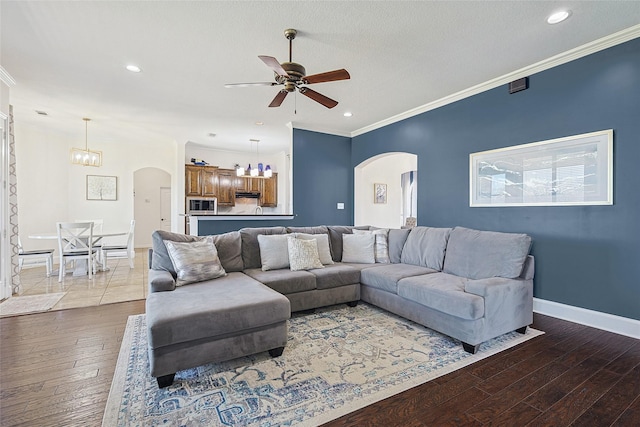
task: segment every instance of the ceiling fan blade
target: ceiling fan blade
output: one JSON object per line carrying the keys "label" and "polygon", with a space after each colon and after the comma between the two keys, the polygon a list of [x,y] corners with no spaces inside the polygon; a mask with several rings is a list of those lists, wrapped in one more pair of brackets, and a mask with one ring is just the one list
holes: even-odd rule
{"label": "ceiling fan blade", "polygon": [[334,81],[350,79],[349,73],[344,69],[340,69],[327,72],[312,75],[304,77],[303,80],[306,84],[312,84],[317,83]]}
{"label": "ceiling fan blade", "polygon": [[270,56],[260,55],[259,54],[259,58],[278,75],[286,77],[290,77],[289,76],[285,70],[283,69],[281,65],[276,58]]}
{"label": "ceiling fan blade", "polygon": [[336,106],[338,102],[323,95],[313,90],[306,87],[300,87],[299,90],[300,93],[310,98],[328,108],[332,108]]}
{"label": "ceiling fan blade", "polygon": [[254,82],[252,83],[243,83],[225,84],[224,87],[227,88],[243,87],[260,86],[274,86],[279,84],[276,82]]}
{"label": "ceiling fan blade", "polygon": [[269,105],[269,107],[278,107],[281,105],[288,93],[286,90],[280,90]]}

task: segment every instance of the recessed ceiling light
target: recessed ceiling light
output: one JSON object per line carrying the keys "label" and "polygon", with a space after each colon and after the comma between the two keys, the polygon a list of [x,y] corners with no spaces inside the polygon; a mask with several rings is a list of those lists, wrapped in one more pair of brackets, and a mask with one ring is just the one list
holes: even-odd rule
{"label": "recessed ceiling light", "polygon": [[350,112],[346,112],[342,115],[345,117],[352,117],[353,114]]}
{"label": "recessed ceiling light", "polygon": [[141,72],[141,70],[138,66],[131,64],[126,66],[126,69],[132,72],[137,73]]}
{"label": "recessed ceiling light", "polygon": [[258,121],[254,123],[256,124],[254,125],[260,126],[264,125],[264,122],[260,121]]}
{"label": "recessed ceiling light", "polygon": [[566,10],[562,10],[552,14],[547,18],[547,22],[550,24],[556,24],[561,22],[565,20],[570,16],[571,12],[572,11]]}

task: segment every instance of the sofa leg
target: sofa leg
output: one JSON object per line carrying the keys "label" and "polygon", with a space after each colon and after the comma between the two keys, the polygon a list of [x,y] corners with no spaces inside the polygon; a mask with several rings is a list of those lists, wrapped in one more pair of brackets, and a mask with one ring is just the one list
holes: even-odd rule
{"label": "sofa leg", "polygon": [[516,332],[520,333],[521,334],[525,334],[527,329],[527,326],[524,326],[524,327],[517,329],[516,328]]}
{"label": "sofa leg", "polygon": [[356,301],[352,301],[347,303],[348,306],[351,307],[356,307],[358,305],[359,301],[357,299]]}
{"label": "sofa leg", "polygon": [[462,341],[463,348],[465,351],[471,354],[475,354],[478,348],[479,348],[479,344],[477,345],[473,345],[463,342]]}
{"label": "sofa leg", "polygon": [[175,373],[171,374],[157,377],[157,381],[159,389],[160,388],[164,388],[169,386],[172,385],[173,381],[174,381]]}
{"label": "sofa leg", "polygon": [[284,347],[280,347],[273,349],[269,350],[269,352],[270,356],[274,358],[282,355],[284,350]]}

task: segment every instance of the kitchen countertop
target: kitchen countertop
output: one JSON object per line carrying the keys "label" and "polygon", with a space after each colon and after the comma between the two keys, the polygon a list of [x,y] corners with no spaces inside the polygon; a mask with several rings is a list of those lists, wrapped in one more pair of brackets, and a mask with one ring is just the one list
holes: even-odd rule
{"label": "kitchen countertop", "polygon": [[270,220],[293,219],[295,216],[292,214],[262,214],[264,215],[256,214],[230,214],[214,215],[210,214],[206,215],[188,214],[179,214],[182,216],[190,217],[199,220]]}

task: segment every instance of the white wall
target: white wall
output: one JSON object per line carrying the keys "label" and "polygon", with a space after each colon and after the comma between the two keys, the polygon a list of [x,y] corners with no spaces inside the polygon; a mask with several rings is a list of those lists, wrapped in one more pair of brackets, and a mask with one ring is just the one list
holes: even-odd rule
{"label": "white wall", "polygon": [[[99,136],[92,135],[89,127],[89,148],[103,152],[103,166],[98,168],[71,165],[69,159],[71,147],[84,147],[84,138],[79,140],[41,128],[22,126],[16,116],[16,147],[20,236],[26,248],[54,247],[56,243],[52,241],[40,241],[27,238],[31,234],[55,233],[55,222],[87,218],[103,218],[105,231],[128,231],[130,220],[134,218],[133,179],[134,171],[146,167],[156,167],[172,175],[171,183],[176,215],[178,203],[175,193],[184,196],[183,189],[175,192],[176,178],[176,143],[165,141],[101,141]],[[117,176],[118,201],[86,201],[86,175]],[[137,219],[138,224],[145,219]],[[136,237],[144,241],[136,232]]]}
{"label": "white wall", "polygon": [[[407,153],[385,153],[366,160],[356,167],[354,171],[354,217],[355,225],[371,225],[379,227],[399,228],[402,224],[402,201],[401,178],[402,173],[417,169],[417,155]],[[387,204],[374,204],[374,183],[387,183]]]}
{"label": "white wall", "polygon": [[[224,169],[233,169],[236,163],[246,168],[248,164],[251,164],[252,168],[257,167],[256,154],[252,153],[221,150],[209,149],[189,143],[185,145],[185,164],[189,164],[191,158],[201,159],[213,166],[217,166]],[[278,174],[278,208],[264,208],[264,213],[282,214],[287,213],[288,205],[287,201],[289,196],[290,180],[287,153],[283,151],[277,153],[259,154],[259,160],[266,167],[268,163],[271,167],[273,172]]]}
{"label": "white wall", "polygon": [[171,187],[171,177],[167,172],[157,168],[144,168],[134,172],[135,193],[134,204],[134,218],[136,219],[135,238],[134,243],[136,247],[152,247],[152,240],[151,236],[154,231],[161,228],[161,218],[160,199],[161,187]]}

